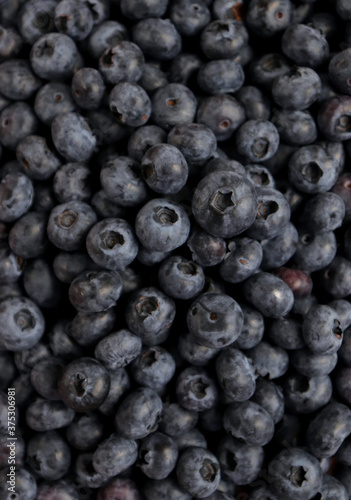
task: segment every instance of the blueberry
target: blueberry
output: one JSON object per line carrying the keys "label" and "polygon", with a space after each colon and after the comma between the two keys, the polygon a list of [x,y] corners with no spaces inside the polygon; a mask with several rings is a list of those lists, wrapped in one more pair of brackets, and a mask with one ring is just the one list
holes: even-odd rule
{"label": "blueberry", "polygon": [[192,205],[193,213],[196,220],[200,226],[214,236],[225,238],[230,238],[239,234],[247,229],[251,226],[255,219],[257,207],[257,200],[253,186],[243,177],[233,172],[225,171],[219,171],[208,175],[199,182],[193,196]]}
{"label": "blueberry", "polygon": [[315,233],[327,231],[333,231],[342,225],[343,220],[345,216],[345,205],[342,200],[337,194],[330,192],[318,194],[310,199],[305,203],[303,212],[301,218],[305,226],[311,231]]}
{"label": "blueberry", "polygon": [[118,122],[124,125],[135,127],[138,127],[146,123],[150,117],[151,113],[151,101],[143,88],[135,83],[125,81],[119,83],[113,87],[109,95],[109,107],[116,117]]}
{"label": "blueberry", "polygon": [[148,149],[155,145],[160,144],[166,142],[167,138],[167,134],[163,129],[158,126],[154,125],[146,125],[141,128],[136,129],[130,136],[128,142],[128,155],[132,158],[138,162],[141,162],[142,158]]}
{"label": "blueberry", "polygon": [[235,96],[243,105],[245,109],[246,115],[249,120],[269,120],[271,113],[271,103],[268,98],[264,95],[258,87],[252,86],[247,85],[240,88],[238,92],[236,92]]}
{"label": "blueberry", "polygon": [[75,411],[73,409],[69,408],[61,401],[49,401],[45,399],[40,399],[38,398],[28,405],[26,409],[26,422],[29,428],[39,432],[55,430],[68,426],[72,421],[75,415]]}
{"label": "blueberry", "polygon": [[36,95],[34,103],[34,109],[36,114],[41,121],[46,125],[50,125],[57,114],[64,113],[74,112],[76,108],[75,102],[71,93],[70,87],[64,83],[56,81],[51,81],[40,88]]}
{"label": "blueberry", "polygon": [[201,295],[193,302],[188,310],[187,317],[187,322],[189,330],[194,336],[197,342],[211,348],[222,348],[228,346],[239,337],[243,324],[243,314],[239,305],[233,298],[226,294],[214,293],[206,293]]}
{"label": "blueberry", "polygon": [[125,311],[125,317],[129,329],[141,338],[144,344],[149,345],[159,344],[166,339],[175,316],[175,305],[173,300],[156,288],[151,287],[141,288],[132,294],[129,298]]}
{"label": "blueberry", "polygon": [[135,231],[138,238],[143,246],[150,250],[155,250],[159,252],[171,251],[184,244],[188,237],[190,229],[190,222],[186,212],[182,205],[167,199],[155,198],[145,204],[138,213],[135,220]]}
{"label": "blueberry", "polygon": [[231,404],[227,406],[223,416],[223,425],[226,432],[234,437],[243,440],[248,446],[263,446],[270,442],[274,434],[274,422],[270,414],[260,405],[252,401],[243,401],[245,402]]}
{"label": "blueberry", "polygon": [[285,379],[284,388],[284,394],[286,407],[290,412],[300,414],[309,414],[321,409],[329,402],[332,396],[333,389],[330,377],[327,375],[312,377],[307,377],[300,374],[292,374]]}
{"label": "blueberry", "polygon": [[280,0],[278,4],[277,4],[272,0],[262,5],[259,0],[255,0],[250,3],[250,5],[246,15],[246,21],[249,28],[254,33],[261,37],[270,37],[288,27],[291,21],[291,15],[293,7],[290,0]]}
{"label": "blueberry", "polygon": [[206,366],[210,360],[214,358],[218,353],[219,349],[212,348],[199,344],[196,340],[193,334],[189,333],[180,336],[178,344],[178,351],[181,357],[187,361],[191,364],[195,366]]}
{"label": "blueberry", "polygon": [[255,380],[255,375],[253,367],[249,360],[243,352],[238,349],[231,348],[227,348],[220,353],[216,360],[216,371],[219,384],[224,393],[231,401],[240,402],[248,400],[254,393],[256,385]]}
{"label": "blueberry", "polygon": [[178,148],[184,156],[188,163],[196,164],[200,165],[212,156],[216,147],[216,138],[212,130],[208,127],[202,124],[192,123],[185,123],[174,126],[168,135],[168,143]]}
{"label": "blueberry", "polygon": [[141,386],[149,387],[159,393],[164,392],[165,386],[172,379],[176,369],[176,364],[172,355],[161,346],[153,346],[148,348],[144,348],[136,358],[131,363],[130,372],[134,380]]}
{"label": "blueberry", "polygon": [[172,4],[170,10],[170,19],[176,27],[179,33],[183,36],[189,36],[189,37],[197,35],[206,27],[211,20],[211,14],[209,9],[203,0],[197,1],[195,5],[191,0],[175,0]]}
{"label": "blueberry", "polygon": [[201,89],[210,94],[227,93],[225,94],[233,93],[239,90],[243,85],[245,76],[244,71],[241,65],[233,60],[222,59],[224,60],[218,60],[207,62],[201,66],[197,74],[197,82]]}
{"label": "blueberry", "polygon": [[290,66],[287,60],[279,53],[265,53],[257,59],[254,59],[250,64],[249,69],[251,76],[253,80],[257,85],[261,85],[269,89],[271,88],[274,80],[279,76],[285,74],[289,70]]}
{"label": "blueberry", "polygon": [[197,423],[198,419],[198,414],[196,411],[188,410],[184,409],[179,403],[172,403],[166,401],[163,405],[163,412],[162,419],[159,426],[159,430],[172,437],[180,436],[194,428]]}
{"label": "blueberry", "polygon": [[147,18],[161,18],[166,12],[168,4],[168,0],[121,0],[120,5],[123,15],[132,20],[136,21]]}
{"label": "blueberry", "polygon": [[71,322],[67,320],[60,320],[54,324],[51,330],[48,334],[48,338],[51,351],[53,352],[54,356],[64,360],[70,361],[76,358],[82,356],[82,350],[69,335]]}
{"label": "blueberry", "polygon": [[145,55],[158,60],[172,60],[181,50],[182,44],[182,40],[180,35],[173,23],[168,19],[164,19],[153,17],[142,19],[134,26],[132,32],[133,40],[139,47]]}
{"label": "blueberry", "polygon": [[50,148],[45,138],[37,135],[30,135],[18,142],[16,149],[16,158],[23,167],[24,171],[31,179],[40,180],[45,180],[51,177],[61,165],[61,162],[58,156]]}
{"label": "blueberry", "polygon": [[249,162],[257,163],[267,160],[275,154],[279,145],[279,135],[275,126],[270,122],[266,120],[248,120],[241,125],[236,134],[236,146],[239,153],[241,155]]}
{"label": "blueberry", "polygon": [[83,2],[77,4],[72,0],[60,0],[55,8],[54,15],[54,20],[55,26],[58,31],[67,35],[74,40],[80,41],[87,38],[93,27],[93,17],[87,3]]}
{"label": "blueberry", "polygon": [[122,329],[106,336],[102,339],[100,341],[95,348],[95,356],[100,362],[104,364],[107,369],[112,370],[116,370],[122,368],[132,362],[141,352],[142,344],[140,338],[126,329]]}
{"label": "blueberry", "polygon": [[10,297],[1,301],[0,306],[0,321],[5,327],[1,332],[1,345],[3,349],[13,351],[21,351],[30,349],[36,345],[44,333],[45,327],[45,320],[38,306],[27,297]]}
{"label": "blueberry", "polygon": [[351,61],[351,53],[350,49],[346,49],[340,52],[339,52],[332,57],[329,64],[328,70],[328,74],[331,81],[341,94],[346,95],[351,95],[351,83],[350,79]]}
{"label": "blueberry", "polygon": [[2,86],[1,91],[4,96],[15,101],[29,99],[39,89],[41,82],[39,78],[32,72],[29,64],[26,60],[18,59],[11,59],[0,64],[0,78],[2,82]]}
{"label": "blueberry", "polygon": [[187,410],[200,412],[212,408],[215,404],[219,396],[217,386],[214,380],[203,367],[189,367],[182,371],[179,375],[176,382],[176,393],[179,404]]}
{"label": "blueberry", "polygon": [[162,70],[159,62],[153,61],[154,62],[145,63],[143,67],[143,72],[140,80],[139,81],[140,85],[145,89],[150,96],[156,91],[169,83],[168,75]]}
{"label": "blueberry", "polygon": [[305,346],[305,342],[302,335],[302,325],[298,318],[296,318],[292,314],[290,318],[288,315],[285,317],[272,320],[269,326],[268,331],[268,336],[275,344],[284,349],[289,350],[301,349]]}
{"label": "blueberry", "polygon": [[281,280],[277,277],[271,274],[263,272],[260,272],[253,275],[247,279],[243,286],[245,298],[261,312],[264,316],[268,317],[277,318],[285,315],[291,310],[294,300],[293,294],[289,287]]}
{"label": "blueberry", "polygon": [[30,375],[32,384],[38,394],[44,398],[51,400],[60,400],[61,397],[57,387],[58,381],[62,374],[63,369],[65,365],[63,361],[57,358],[54,358],[50,356],[37,362],[32,369]]}
{"label": "blueberry", "polygon": [[252,364],[253,368],[255,371],[256,375],[272,380],[280,377],[284,375],[288,369],[289,365],[289,357],[287,353],[283,348],[270,344],[265,340],[263,340],[252,348],[246,351],[245,354]]}
{"label": "blueberry", "polygon": [[35,115],[31,106],[24,102],[16,102],[4,108],[0,114],[0,144],[5,147],[14,150],[19,142],[28,136],[36,133],[38,128],[38,121],[36,115]]}
{"label": "blueberry", "polygon": [[[188,448],[193,446],[198,447],[207,448],[207,442],[202,432],[200,432],[196,427],[180,435],[173,438],[174,439],[178,447],[179,452],[181,452]],[[214,409],[211,409],[200,413],[199,416],[201,419],[201,415],[206,415]]]}
{"label": "blueberry", "polygon": [[218,460],[220,464],[223,476],[232,482],[237,485],[243,485],[248,484],[254,481],[258,478],[260,470],[263,464],[264,456],[264,452],[262,447],[248,445],[228,435],[219,443],[217,451]]}
{"label": "blueberry", "polygon": [[115,308],[112,307],[104,311],[92,313],[78,313],[72,320],[70,331],[70,335],[80,346],[90,346],[94,345],[103,337],[112,332],[116,322],[116,313]]}
{"label": "blueberry", "polygon": [[248,33],[243,23],[232,19],[226,19],[222,20],[216,20],[209,23],[202,32],[200,40],[200,46],[206,57],[211,60],[222,59],[232,59],[236,57],[247,43],[248,39]]}
{"label": "blueberry", "polygon": [[266,410],[271,416],[275,424],[282,420],[285,410],[285,401],[282,388],[280,385],[278,385],[271,381],[262,379],[257,381],[256,385],[256,389],[254,394],[250,400],[258,404]]}
{"label": "blueberry", "polygon": [[224,259],[226,252],[226,245],[224,239],[217,237],[211,235],[204,230],[200,229],[196,229],[190,236],[187,242],[187,246],[191,251],[193,260],[201,266],[206,267],[214,266],[220,263]]}
{"label": "blueberry", "polygon": [[298,242],[299,240],[298,233],[294,225],[290,222],[288,222],[275,237],[267,239],[261,240],[261,246],[263,251],[262,266],[264,270],[275,268],[286,264],[294,254],[297,248]]}
{"label": "blueberry", "polygon": [[144,65],[144,57],[142,52],[136,44],[127,40],[123,40],[106,49],[99,58],[99,76],[102,76],[107,83],[113,85],[123,81],[136,82],[142,77]]}
{"label": "blueberry", "polygon": [[98,60],[104,51],[112,47],[122,41],[129,39],[128,29],[122,24],[114,20],[107,20],[99,24],[91,31],[87,40],[87,47],[91,56],[96,60]]}
{"label": "blueberry", "polygon": [[311,498],[319,491],[322,484],[322,471],[318,460],[313,456],[301,448],[294,447],[283,450],[271,460],[268,466],[268,475],[270,485],[275,493],[287,500],[298,498],[302,500],[306,500]]}
{"label": "blueberry", "polygon": [[179,256],[171,256],[171,257],[164,259],[159,268],[158,277],[160,286],[165,293],[171,297],[177,299],[186,300],[191,299],[198,295],[202,290],[205,284],[205,277],[202,268],[194,262],[189,261]]}
{"label": "blueberry", "polygon": [[53,120],[51,126],[51,133],[52,139],[57,150],[66,160],[73,162],[86,161],[92,156],[96,145],[96,137],[91,129],[87,120],[77,113],[63,113],[56,116]]}
{"label": "blueberry", "polygon": [[154,432],[142,440],[139,449],[139,456],[137,464],[145,475],[149,478],[157,480],[161,480],[167,478],[174,468],[176,464],[178,456],[178,449],[176,444],[172,438],[160,432]]}
{"label": "blueberry", "polygon": [[30,59],[33,71],[41,78],[49,80],[59,80],[68,78],[72,76],[76,60],[78,54],[76,45],[70,36],[60,33],[51,32],[41,36],[32,46],[30,55]]}
{"label": "blueberry", "polygon": [[77,457],[74,466],[74,471],[76,488],[78,487],[81,492],[82,488],[84,493],[86,487],[90,492],[92,488],[98,488],[102,486],[107,480],[107,478],[96,471],[95,470],[92,463],[93,453],[86,452],[88,453],[80,453]]}
{"label": "blueberry", "polygon": [[339,316],[331,307],[324,305],[316,305],[311,308],[306,315],[302,324],[302,331],[305,342],[312,352],[323,354],[331,354],[337,351],[340,347],[342,343],[343,332]]}
{"label": "blueberry", "polygon": [[301,146],[313,143],[317,139],[318,133],[316,124],[310,112],[309,111],[289,110],[284,109],[280,110],[274,108],[273,110],[272,123],[276,126],[282,141],[293,146]]}
{"label": "blueberry", "polygon": [[71,87],[73,97],[77,105],[81,108],[90,110],[99,108],[105,92],[105,86],[100,72],[94,68],[84,67],[77,71],[72,78]]}
{"label": "blueberry", "polygon": [[185,123],[190,123],[194,120],[197,106],[197,101],[195,96],[189,88],[180,83],[172,83],[163,86],[155,91],[152,97],[152,118],[156,124],[166,130],[169,130],[173,127]]}
{"label": "blueberry", "polygon": [[351,139],[350,110],[351,100],[351,96],[340,96],[338,95],[325,100],[322,104],[319,109],[317,120],[319,129],[324,136],[330,141],[345,141]]}
{"label": "blueberry", "polygon": [[216,490],[219,484],[221,474],[220,467],[218,460],[211,452],[203,448],[197,447],[190,447],[182,453],[179,458],[176,470],[178,481],[182,489],[189,493],[189,494],[198,498],[202,498],[207,497]]}
{"label": "blueberry", "polygon": [[58,384],[58,388],[62,399],[66,405],[77,411],[89,411],[98,408],[106,398],[109,390],[110,380],[107,370],[95,359],[86,357],[78,358],[67,365],[64,369]]}
{"label": "blueberry", "polygon": [[298,65],[316,68],[326,61],[329,55],[329,46],[327,41],[321,32],[310,25],[296,23],[288,27],[285,31],[282,37],[281,44],[282,50],[284,54],[291,59]]}
{"label": "blueberry", "polygon": [[128,439],[142,439],[157,430],[158,424],[161,418],[162,408],[162,401],[154,390],[147,388],[139,388],[134,391],[130,392],[118,407],[115,419],[115,425],[117,430],[120,435]]}
{"label": "blueberry", "polygon": [[18,15],[18,27],[21,35],[24,40],[31,45],[44,34],[49,33],[54,30],[54,11],[57,4],[57,0],[30,0],[27,2],[23,3]]}
{"label": "blueberry", "polygon": [[69,445],[61,436],[57,431],[48,431],[34,434],[28,441],[27,450],[27,462],[34,473],[41,478],[50,481],[56,480],[64,476],[67,472],[70,466],[71,460],[71,455]]}
{"label": "blueberry", "polygon": [[93,455],[92,462],[94,469],[103,476],[109,478],[118,475],[136,462],[138,454],[138,447],[137,442],[131,439],[127,439],[112,433],[108,439],[100,443]]}
{"label": "blueberry", "polygon": [[320,489],[320,495],[327,500],[332,500],[333,498],[337,498],[340,500],[348,500],[348,494],[346,489],[342,483],[339,480],[332,476],[324,473],[322,485]]}
{"label": "blueberry", "polygon": [[211,129],[216,137],[217,141],[224,141],[230,138],[235,131],[240,127],[245,120],[245,110],[243,105],[236,99],[230,95],[223,93],[206,98],[201,103],[198,109],[196,117],[197,122],[206,126]]}
{"label": "blueberry", "polygon": [[87,270],[77,276],[70,285],[69,290],[69,299],[71,303],[79,312],[88,313],[94,313],[101,312],[115,306],[121,294],[122,288],[122,281],[120,276],[117,271],[107,270],[104,269],[95,271]]}
{"label": "blueberry", "polygon": [[244,304],[240,304],[244,317],[244,321],[243,326],[241,332],[239,336],[233,345],[235,348],[244,349],[249,349],[253,347],[258,344],[261,340],[263,336],[265,328],[264,320],[262,314],[256,310],[256,309]]}
{"label": "blueberry", "polygon": [[277,77],[274,81],[272,87],[272,95],[275,102],[283,108],[291,110],[303,110],[309,108],[318,98],[321,88],[321,82],[317,73],[312,68],[300,66],[295,66],[287,73]]}
{"label": "blueberry", "polygon": [[[25,500],[35,500],[37,497],[37,492],[38,490],[35,475],[27,470],[20,466],[16,466],[16,491],[14,494],[21,497]],[[9,474],[14,471],[5,465],[5,468],[2,468],[0,474],[0,494],[4,499],[7,497],[12,498],[8,496],[11,495],[8,489],[10,485],[6,482],[9,480]]]}
{"label": "blueberry", "polygon": [[161,500],[165,498],[173,498],[177,500],[191,500],[191,495],[187,493],[181,488],[176,480],[171,477],[167,477],[166,479],[160,480],[148,480],[145,484],[144,489],[144,493],[147,500]]}
{"label": "blueberry", "polygon": [[330,457],[335,454],[345,439],[351,433],[350,419],[351,415],[350,410],[347,406],[336,402],[331,402],[319,412],[309,425],[306,435],[307,444],[313,455],[319,458]]}

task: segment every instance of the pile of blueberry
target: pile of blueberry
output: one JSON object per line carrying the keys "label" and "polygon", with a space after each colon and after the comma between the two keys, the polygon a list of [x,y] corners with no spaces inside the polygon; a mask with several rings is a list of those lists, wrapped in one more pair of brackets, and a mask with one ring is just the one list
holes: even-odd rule
{"label": "pile of blueberry", "polygon": [[351,0],[0,0],[0,500],[351,500]]}

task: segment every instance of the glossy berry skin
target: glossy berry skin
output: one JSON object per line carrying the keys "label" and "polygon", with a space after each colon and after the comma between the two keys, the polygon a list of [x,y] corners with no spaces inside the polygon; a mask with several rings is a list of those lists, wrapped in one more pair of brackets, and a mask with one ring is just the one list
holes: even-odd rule
{"label": "glossy berry skin", "polygon": [[307,66],[311,68],[316,68],[322,64],[327,58],[329,54],[329,46],[327,41],[320,31],[306,24],[295,24],[288,27],[283,34],[281,43],[283,54],[293,60],[295,64],[302,66]]}
{"label": "glossy berry skin", "polygon": [[168,143],[178,148],[181,152],[189,164],[201,165],[212,156],[216,148],[216,138],[212,130],[208,127],[202,124],[194,123],[185,123],[174,126],[168,135]]}
{"label": "glossy berry skin", "polygon": [[69,0],[60,0],[55,9],[54,14],[54,20],[56,29],[60,32],[64,33],[74,40],[80,41],[86,39],[93,27],[93,17],[88,5],[83,1],[81,5]]}
{"label": "glossy berry skin", "polygon": [[248,277],[256,272],[260,265],[262,260],[262,247],[258,241],[247,238],[237,238],[228,243],[228,251],[224,259],[220,265],[219,270],[220,274],[224,280],[233,283],[238,283],[245,280]]}
{"label": "glossy berry skin", "polygon": [[56,205],[50,214],[47,229],[48,238],[55,246],[65,251],[70,251],[79,250],[84,244],[86,236],[90,229],[97,221],[97,216],[87,203],[79,201],[71,201],[60,205]]}
{"label": "glossy berry skin", "polygon": [[274,108],[273,110],[272,123],[276,126],[282,141],[287,144],[294,146],[301,146],[313,143],[317,138],[318,135],[317,126],[310,112],[305,110],[305,111],[298,110],[296,111],[292,111],[284,109],[280,110]]}
{"label": "glossy berry skin", "polygon": [[94,68],[84,67],[77,71],[72,78],[71,87],[73,97],[77,105],[81,108],[90,110],[99,108],[105,92],[105,86],[101,74]]}
{"label": "glossy berry skin", "polygon": [[138,252],[138,244],[133,230],[129,223],[123,219],[113,218],[109,218],[101,221],[94,225],[90,230],[86,239],[86,247],[89,255],[94,262],[103,268],[115,271],[125,269],[135,258]]}
{"label": "glossy berry skin", "polygon": [[255,220],[257,207],[257,200],[254,188],[244,177],[233,172],[225,171],[219,171],[208,175],[199,182],[193,196],[192,205],[193,214],[198,224],[204,229],[214,236],[224,238],[230,238],[239,234],[249,228]]}
{"label": "glossy berry skin", "polygon": [[17,172],[10,172],[1,180],[0,187],[0,220],[3,222],[14,222],[27,212],[30,208],[33,202],[34,194],[34,188],[30,179],[25,174]]}
{"label": "glossy berry skin", "polygon": [[40,121],[47,125],[50,125],[57,114],[64,113],[73,112],[77,109],[69,85],[58,81],[51,81],[40,88],[36,95],[34,103],[34,110]]}
{"label": "glossy berry skin", "polygon": [[138,447],[137,442],[131,439],[126,439],[115,434],[111,434],[110,437],[101,443],[93,454],[92,461],[93,466],[96,471],[103,476],[109,478],[116,476],[125,470],[136,462],[138,454]]}
{"label": "glossy berry skin", "polygon": [[30,59],[33,71],[41,78],[48,80],[60,80],[68,78],[72,75],[78,52],[74,41],[67,35],[60,33],[55,33],[51,32],[43,35],[33,44],[30,55]]}
{"label": "glossy berry skin", "polygon": [[263,336],[265,328],[264,320],[262,314],[252,307],[245,304],[240,304],[244,317],[244,321],[243,326],[241,332],[239,336],[233,345],[233,347],[241,349],[248,349],[253,347],[258,344],[261,340]]}
{"label": "glossy berry skin", "polygon": [[0,308],[0,316],[3,327],[1,331],[1,345],[3,349],[11,351],[21,351],[30,349],[36,345],[44,333],[45,327],[45,320],[39,307],[33,302],[29,298],[20,296],[21,297],[8,297],[1,301]]}
{"label": "glossy berry skin", "polygon": [[272,440],[274,433],[274,423],[270,414],[262,407],[258,404],[251,401],[245,401],[239,404],[235,403],[227,406],[223,416],[223,425],[226,432],[236,438],[241,439],[250,446],[263,446]]}
{"label": "glossy berry skin", "polygon": [[238,130],[236,136],[236,144],[239,154],[245,158],[247,162],[257,163],[270,159],[276,152],[279,145],[279,135],[275,126],[270,122],[266,120],[247,120]]}
{"label": "glossy berry skin", "polygon": [[23,139],[19,142],[16,148],[16,155],[17,159],[22,166],[25,172],[31,179],[40,180],[45,180],[53,176],[56,171],[61,165],[61,161],[54,151],[51,151],[49,145],[44,137],[36,135],[30,135]]}
{"label": "glossy berry skin", "polygon": [[321,233],[313,234],[304,231],[300,231],[299,242],[295,253],[293,259],[296,264],[305,271],[309,272],[313,272],[324,268],[332,262],[337,252],[337,246],[334,232],[330,231]]}
{"label": "glossy berry skin", "polygon": [[240,89],[244,82],[245,75],[242,66],[233,60],[223,59],[225,60],[219,60],[211,61],[202,65],[197,74],[197,81],[202,90],[204,90],[207,94],[230,93],[234,93]]}
{"label": "glossy berry skin", "polygon": [[160,432],[154,432],[143,439],[139,447],[139,458],[137,464],[145,475],[149,478],[157,480],[161,480],[167,478],[174,468],[176,464],[178,456],[178,449],[176,444],[172,438]]}
{"label": "glossy berry skin", "polygon": [[261,244],[263,252],[263,255],[261,267],[265,270],[279,267],[287,263],[294,254],[297,247],[299,238],[298,233],[294,225],[290,222],[288,222],[275,237],[267,239],[261,240]]}
{"label": "glossy berry skin", "polygon": [[243,23],[232,19],[227,19],[223,20],[217,20],[213,21],[206,26],[201,35],[200,42],[201,48],[207,58],[211,60],[222,59],[233,59],[239,54],[248,41],[248,33]]}
{"label": "glossy berry skin", "polygon": [[41,82],[39,78],[32,72],[29,64],[26,60],[18,59],[11,59],[0,64],[0,78],[2,82],[2,92],[3,96],[15,101],[28,99],[39,89]]}
{"label": "glossy berry skin", "polygon": [[182,205],[167,199],[155,198],[145,204],[138,213],[135,220],[135,232],[141,244],[149,250],[155,250],[159,252],[171,251],[184,244],[188,237],[190,229],[190,222],[187,214]]}
{"label": "glossy berry skin", "polygon": [[225,93],[208,97],[203,100],[199,106],[196,117],[196,121],[206,126],[212,130],[216,137],[217,141],[224,141],[230,138],[233,134],[245,120],[246,116],[244,106],[235,98]]}
{"label": "glossy berry skin", "polygon": [[302,324],[302,331],[304,339],[307,345],[313,352],[323,354],[331,354],[337,351],[340,347],[342,343],[343,332],[339,316],[331,307],[323,305],[316,305],[309,310]]}
{"label": "glossy berry skin", "polygon": [[179,375],[176,382],[176,390],[177,399],[180,405],[187,410],[200,412],[214,407],[219,397],[217,385],[213,379],[203,367],[189,367],[182,371]]}
{"label": "glossy berry skin", "polygon": [[283,267],[276,269],[275,274],[278,276],[288,285],[293,292],[295,298],[300,298],[310,294],[313,286],[313,282],[309,275],[302,271],[298,269],[294,269]]}
{"label": "glossy berry skin", "polygon": [[24,102],[16,102],[11,104],[3,109],[0,114],[0,144],[5,147],[15,151],[15,149],[20,140],[24,139],[25,137],[36,133],[38,128],[38,120],[31,106]]}
{"label": "glossy berry skin", "polygon": [[165,194],[174,194],[179,192],[186,184],[188,177],[188,165],[182,153],[175,147],[169,144],[160,144],[149,148],[143,157],[141,163],[142,174],[145,181],[149,188],[158,193]]}
{"label": "glossy berry skin", "polygon": [[307,500],[313,497],[319,491],[322,484],[322,472],[319,462],[315,457],[299,447],[293,447],[282,451],[271,460],[268,466],[269,483],[273,490],[278,496],[291,500],[298,498],[302,500]]}
{"label": "glossy berry skin", "polygon": [[252,348],[246,351],[246,355],[252,364],[256,374],[267,379],[272,380],[280,377],[284,375],[288,369],[289,365],[289,357],[287,353],[283,348],[269,344],[266,340],[262,340],[261,342]]}
{"label": "glossy berry skin", "polygon": [[346,405],[335,402],[331,402],[321,410],[312,421],[307,429],[306,438],[308,446],[315,457],[320,458],[330,457],[334,455],[340,447],[344,440],[351,432],[351,411]]}
{"label": "glossy berry skin", "polygon": [[143,179],[139,163],[131,158],[124,156],[111,156],[104,164],[100,173],[100,178],[101,184],[108,198],[114,203],[119,206],[123,206],[130,207],[140,205],[146,201],[148,197],[147,187]]}
{"label": "glossy berry skin", "polygon": [[53,187],[56,198],[61,203],[69,202],[74,200],[86,202],[90,200],[92,194],[91,171],[85,163],[75,162],[77,163],[68,163],[58,168],[54,176],[53,183]]}
{"label": "glossy berry skin", "polygon": [[172,355],[161,346],[152,346],[142,350],[138,357],[132,361],[130,368],[130,372],[133,378],[140,386],[148,387],[159,393],[163,393],[166,385],[173,377],[176,367],[175,361]]}
{"label": "glossy berry skin", "polygon": [[239,305],[233,298],[226,294],[206,293],[199,296],[191,305],[187,314],[187,322],[189,330],[194,336],[197,342],[211,348],[222,348],[228,346],[237,339],[240,334],[243,324],[243,314]]}
{"label": "glossy berry skin", "polygon": [[85,161],[89,159],[92,155],[96,146],[97,139],[89,125],[88,121],[84,117],[77,113],[65,113],[56,116],[52,122],[51,131],[52,139],[57,150],[67,161],[74,162]]}
{"label": "glossy berry skin", "polygon": [[169,19],[150,18],[140,20],[133,28],[132,33],[133,40],[139,47],[145,55],[153,59],[164,61],[171,60],[181,51],[182,43],[181,37],[175,26]]}
{"label": "glossy berry skin", "polygon": [[119,404],[115,418],[115,425],[118,433],[122,436],[128,439],[142,439],[157,430],[158,424],[161,418],[162,408],[162,400],[153,389],[139,387],[134,391],[129,393],[123,401]]}
{"label": "glossy berry skin", "polygon": [[110,380],[108,372],[98,361],[92,358],[82,357],[73,361],[66,366],[58,383],[58,387],[61,397],[65,404],[76,411],[81,412],[90,411],[98,408],[106,398],[110,387]]}
{"label": "glossy berry skin", "polygon": [[104,311],[96,313],[79,313],[73,317],[70,329],[70,335],[80,346],[90,346],[94,345],[103,337],[112,331],[116,321],[116,315],[115,308],[112,307]]}
{"label": "glossy berry skin", "polygon": [[118,272],[109,270],[102,269],[97,271],[87,270],[77,276],[72,282],[69,288],[69,299],[71,303],[79,312],[90,313],[101,312],[115,306],[121,294],[122,288],[122,281]]}
{"label": "glossy berry skin", "polygon": [[326,138],[331,141],[345,141],[351,139],[350,123],[349,125],[351,110],[351,96],[335,96],[324,101],[320,107],[317,119],[319,129]]}
{"label": "glossy berry skin", "polygon": [[259,310],[266,317],[278,318],[287,314],[291,309],[294,302],[294,297],[292,292],[288,286],[281,280],[277,277],[271,274],[263,272],[259,272],[248,278],[244,284],[243,289],[245,298]]}
{"label": "glossy berry skin", "polygon": [[95,357],[100,362],[109,370],[117,370],[127,365],[140,355],[142,347],[141,338],[126,329],[121,329],[121,330],[111,333],[100,340],[95,349]]}
{"label": "glossy berry skin", "polygon": [[216,371],[219,385],[230,401],[240,402],[248,400],[254,393],[256,385],[254,369],[248,358],[246,356],[241,350],[232,348],[231,347],[222,351],[216,359]]}
{"label": "glossy berry skin", "polygon": [[257,381],[256,385],[256,389],[254,394],[250,400],[258,404],[266,410],[271,416],[275,424],[276,424],[283,419],[285,408],[285,402],[284,398],[283,391],[280,385],[275,384],[274,382],[262,379]]}
{"label": "glossy berry skin", "polygon": [[190,447],[182,453],[179,458],[176,470],[178,481],[182,489],[197,498],[202,498],[207,497],[217,489],[221,475],[220,466],[217,458],[209,451],[203,448],[197,447]]}
{"label": "glossy berry skin", "polygon": [[333,231],[342,225],[343,220],[345,216],[345,205],[342,199],[336,194],[332,192],[327,192],[316,195],[305,203],[303,212],[301,218],[304,224],[310,231],[315,233],[327,231]]}
{"label": "glossy berry skin", "polygon": [[202,290],[205,284],[205,277],[202,268],[198,265],[179,256],[171,256],[171,257],[164,259],[159,268],[158,277],[160,286],[165,293],[171,297],[177,299],[186,300],[191,299],[198,295]]}
{"label": "glossy berry skin", "polygon": [[99,60],[99,75],[103,77],[107,84],[115,85],[122,81],[136,82],[140,80],[143,72],[144,62],[144,57],[142,52],[138,46],[132,42],[125,40],[123,40],[104,51]]}
{"label": "glossy berry skin", "polygon": [[272,90],[272,95],[275,102],[284,109],[293,110],[303,110],[309,108],[318,98],[321,88],[321,81],[317,73],[312,69],[308,67],[296,66],[287,73],[276,78],[273,83]]}
{"label": "glossy berry skin", "polygon": [[175,305],[172,299],[156,288],[152,287],[148,287],[139,289],[130,297],[126,307],[125,316],[128,327],[131,331],[140,337],[145,345],[155,345],[160,343],[166,339],[175,316]]}
{"label": "glossy berry skin", "polygon": [[[71,460],[71,454],[69,446],[65,439],[56,431],[49,431],[45,432],[35,433],[28,442],[27,447],[27,456],[26,460],[31,469],[37,476],[48,481],[53,481],[62,478],[67,472],[70,466]],[[56,453],[52,453],[54,449]]]}

